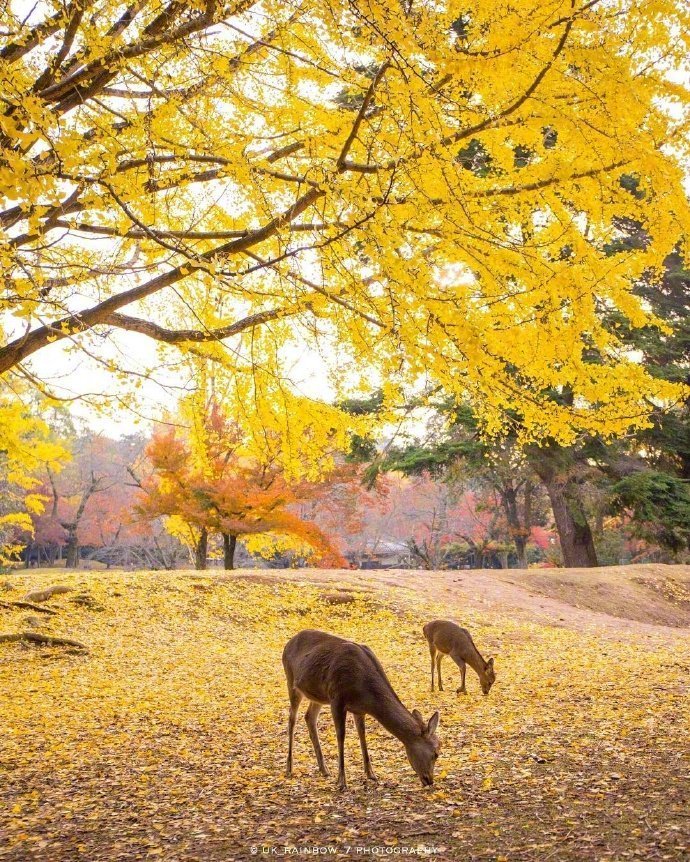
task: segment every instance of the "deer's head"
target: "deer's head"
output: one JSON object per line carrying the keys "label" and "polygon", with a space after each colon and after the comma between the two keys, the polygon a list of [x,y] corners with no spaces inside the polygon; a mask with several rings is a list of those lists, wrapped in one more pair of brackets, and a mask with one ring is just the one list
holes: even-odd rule
{"label": "deer's head", "polygon": [[409,761],[424,786],[433,785],[435,764],[440,750],[440,742],[436,734],[439,721],[439,711],[434,712],[429,721],[425,722],[418,710],[414,709],[411,713],[419,728],[419,734],[414,736],[405,746]]}
{"label": "deer's head", "polygon": [[488,695],[491,688],[495,681],[496,677],[494,667],[494,661],[493,657],[484,663],[483,673],[480,676],[480,683],[484,695]]}

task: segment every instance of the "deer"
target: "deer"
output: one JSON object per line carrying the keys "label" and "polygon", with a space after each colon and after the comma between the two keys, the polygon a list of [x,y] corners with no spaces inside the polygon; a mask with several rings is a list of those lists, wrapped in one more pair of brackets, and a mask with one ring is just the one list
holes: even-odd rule
{"label": "deer", "polygon": [[466,677],[466,664],[470,665],[478,675],[483,694],[487,696],[496,678],[493,657],[486,662],[475,645],[469,631],[448,620],[435,620],[423,625],[423,632],[428,644],[431,656],[431,691],[434,692],[434,672],[436,664],[438,675],[438,689],[444,691],[441,676],[441,659],[448,654],[461,670],[461,685],[456,694],[467,694],[465,685]]}
{"label": "deer", "polygon": [[439,722],[438,710],[426,722],[418,710],[408,711],[395,692],[374,652],[368,647],[322,631],[307,629],[296,634],[285,646],[282,657],[289,697],[288,744],[286,775],[291,777],[293,766],[293,742],[298,708],[303,698],[309,700],[305,718],[319,770],[324,777],[329,776],[319,741],[317,720],[323,705],[329,705],[335,727],[338,750],[338,775],[336,789],[342,791],[347,788],[344,748],[347,712],[353,715],[363,757],[365,777],[373,782],[377,781],[367,747],[365,731],[365,716],[371,716],[403,743],[409,761],[423,786],[431,786],[434,781],[434,767],[440,751],[440,742],[436,733]]}

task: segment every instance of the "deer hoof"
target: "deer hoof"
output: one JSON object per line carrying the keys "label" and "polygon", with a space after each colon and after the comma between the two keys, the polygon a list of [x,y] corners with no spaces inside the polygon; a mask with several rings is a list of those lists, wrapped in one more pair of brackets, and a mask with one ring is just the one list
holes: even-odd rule
{"label": "deer hoof", "polygon": [[336,784],[336,791],[341,792],[343,792],[347,790],[347,785],[345,780],[344,779],[340,779]]}
{"label": "deer hoof", "polygon": [[330,777],[330,771],[325,767],[324,767],[320,769],[321,774],[325,777]]}
{"label": "deer hoof", "polygon": [[374,783],[378,783],[378,779],[376,775],[372,772],[368,773],[367,772],[366,778],[372,782]]}
{"label": "deer hoof", "polygon": [[461,694],[465,695],[467,694],[466,689],[462,688],[458,688],[457,690],[457,694],[459,695]]}

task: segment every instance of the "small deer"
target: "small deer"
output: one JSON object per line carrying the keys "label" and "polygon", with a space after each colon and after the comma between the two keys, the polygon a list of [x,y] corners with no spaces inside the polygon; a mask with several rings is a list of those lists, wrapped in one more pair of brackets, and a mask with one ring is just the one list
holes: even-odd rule
{"label": "small deer", "polygon": [[290,704],[288,734],[287,777],[292,775],[293,741],[298,706],[304,697],[310,701],[305,717],[320,772],[325,776],[329,775],[321,749],[317,727],[317,718],[323,705],[329,704],[335,726],[339,757],[337,789],[346,790],[344,747],[347,712],[353,713],[363,757],[365,774],[368,779],[376,781],[366,743],[365,715],[372,716],[403,743],[410,763],[424,787],[433,784],[435,763],[439,755],[440,743],[436,733],[439,721],[437,710],[426,723],[418,710],[408,711],[397,696],[380,663],[370,648],[317,630],[302,630],[285,645],[282,658],[287,682]]}
{"label": "small deer", "polygon": [[448,654],[461,670],[461,686],[457,690],[457,694],[465,694],[466,664],[470,665],[478,675],[483,694],[487,696],[495,680],[494,658],[485,661],[477,649],[469,632],[451,621],[443,620],[435,620],[423,625],[423,633],[428,643],[431,656],[431,691],[434,692],[434,670],[436,665],[438,673],[438,689],[443,692],[441,673],[441,659]]}

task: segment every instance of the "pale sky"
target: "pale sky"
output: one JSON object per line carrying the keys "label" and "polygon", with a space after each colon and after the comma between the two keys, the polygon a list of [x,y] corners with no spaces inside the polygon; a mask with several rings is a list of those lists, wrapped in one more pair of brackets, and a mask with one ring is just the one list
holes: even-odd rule
{"label": "pale sky", "polygon": [[[121,331],[112,332],[107,341],[107,352],[135,375],[142,374],[147,368],[158,366],[156,374],[142,379],[141,387],[134,391],[132,384],[122,384],[118,377],[81,351],[65,349],[64,343],[52,343],[32,357],[30,366],[60,398],[82,397],[71,403],[71,412],[98,431],[117,437],[140,430],[146,431],[166,410],[170,410],[178,396],[192,389],[194,384],[186,375],[167,368],[159,360],[156,343],[145,336]],[[332,400],[335,394],[323,358],[308,347],[296,345],[288,353],[291,363],[290,377],[300,393],[318,400]],[[111,405],[106,412],[93,410],[92,401],[103,403],[103,394]],[[175,357],[174,348],[169,351],[169,357]]]}

